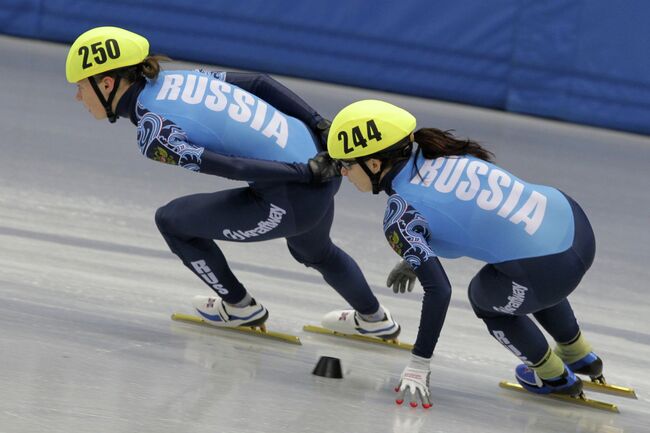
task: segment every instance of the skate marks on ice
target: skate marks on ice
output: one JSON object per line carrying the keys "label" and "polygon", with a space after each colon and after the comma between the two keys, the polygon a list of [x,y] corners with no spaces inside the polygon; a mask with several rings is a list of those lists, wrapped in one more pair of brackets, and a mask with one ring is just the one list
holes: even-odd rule
{"label": "skate marks on ice", "polygon": [[[169,250],[149,248],[101,240],[84,238],[76,236],[55,234],[10,227],[0,225],[0,235],[12,236],[68,246],[85,248],[100,251],[121,253],[153,258],[168,259],[174,261],[178,260]],[[315,284],[322,284],[322,279],[315,275],[249,263],[237,261],[230,261],[231,265],[241,271],[255,273],[269,277]]]}
{"label": "skate marks on ice", "polygon": [[[638,388],[639,401],[611,397],[623,413],[613,414],[497,389],[496,377],[508,377],[516,361],[496,346],[470,311],[461,286],[455,286],[454,300],[467,313],[465,322],[448,317],[432,372],[433,407],[426,412],[395,406],[393,389],[408,358],[408,353],[334,338],[306,335],[302,346],[218,333],[198,327],[170,325],[169,314],[201,289],[164,246],[153,224],[155,208],[180,195],[232,187],[215,177],[185,173],[140,157],[132,125],[124,122],[109,126],[82,119],[85,112],[74,99],[75,86],[58,85],[67,46],[1,37],[2,65],[0,124],[6,138],[0,144],[7,163],[0,175],[0,353],[0,431],[14,433],[91,431],[95,433],[259,432],[452,433],[632,433],[648,431],[650,383],[645,359],[650,359],[645,288],[650,232],[645,229],[647,210],[638,199],[647,196],[649,145],[647,138],[400,96],[279,77],[328,116],[355,99],[384,99],[410,108],[426,124],[438,125],[484,141],[505,165],[540,182],[549,181],[576,198],[591,216],[600,247],[595,264],[573,297],[582,324],[604,350],[611,377]],[[273,304],[273,317],[294,317],[284,311],[299,309],[299,318],[278,322],[279,329],[299,332],[301,324],[316,320],[338,300],[315,273],[298,267],[279,269],[287,262],[270,248],[234,248],[226,255],[251,285]],[[405,302],[382,293],[385,269],[396,260],[388,247],[369,257],[366,244],[370,232],[363,217],[355,231],[360,206],[383,216],[383,201],[360,195],[345,180],[338,197],[333,237],[360,265],[396,317],[413,318],[419,313],[417,300]],[[320,354],[341,358],[346,377],[337,383],[310,374]],[[474,342],[445,355],[451,338]],[[480,363],[458,361],[467,352],[481,356]],[[452,281],[461,274],[450,266]],[[418,325],[412,319],[406,332]]]}

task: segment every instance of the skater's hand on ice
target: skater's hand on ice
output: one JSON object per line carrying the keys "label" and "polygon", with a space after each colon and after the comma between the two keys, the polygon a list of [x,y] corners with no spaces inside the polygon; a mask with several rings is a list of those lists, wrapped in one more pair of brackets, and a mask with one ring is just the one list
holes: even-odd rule
{"label": "skater's hand on ice", "polygon": [[418,357],[412,354],[412,360],[402,373],[399,385],[394,389],[398,394],[396,401],[397,405],[402,405],[406,400],[411,407],[417,407],[419,402],[425,410],[431,407],[431,397],[429,388],[430,374],[429,360],[424,358]]}
{"label": "skater's hand on ice", "polygon": [[411,292],[413,290],[416,278],[416,275],[406,260],[401,260],[390,272],[387,279],[387,286],[392,288],[394,293],[405,293],[405,291]]}

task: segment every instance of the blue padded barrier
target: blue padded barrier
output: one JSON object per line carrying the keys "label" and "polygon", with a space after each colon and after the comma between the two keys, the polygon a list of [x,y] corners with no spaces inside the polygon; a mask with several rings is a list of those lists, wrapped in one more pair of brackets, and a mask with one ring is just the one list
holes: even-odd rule
{"label": "blue padded barrier", "polygon": [[276,73],[484,106],[577,122],[649,134],[650,58],[646,53],[650,40],[650,3],[646,0],[626,0],[615,5],[609,0],[407,0],[400,2],[381,0],[334,0],[327,2],[308,0],[250,0],[189,2],[177,0],[0,0],[0,31],[13,35],[70,43],[81,32],[99,25],[117,25],[145,35],[151,42],[152,50],[173,58]]}

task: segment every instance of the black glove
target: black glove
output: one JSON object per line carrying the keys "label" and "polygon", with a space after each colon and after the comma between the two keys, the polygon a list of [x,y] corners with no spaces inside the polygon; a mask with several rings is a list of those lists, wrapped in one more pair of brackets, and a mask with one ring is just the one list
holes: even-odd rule
{"label": "black glove", "polygon": [[392,270],[389,274],[387,281],[387,286],[392,288],[394,293],[404,293],[407,289],[410,293],[413,290],[416,278],[417,278],[415,273],[410,266],[405,260],[401,260]]}
{"label": "black glove", "polygon": [[321,148],[326,151],[327,147],[327,140],[331,124],[331,121],[323,118],[316,124],[313,131],[317,136],[321,143]]}
{"label": "black glove", "polygon": [[312,183],[320,183],[328,181],[341,176],[341,167],[339,162],[330,158],[327,152],[325,151],[319,153],[314,157],[308,160],[308,165],[312,175]]}

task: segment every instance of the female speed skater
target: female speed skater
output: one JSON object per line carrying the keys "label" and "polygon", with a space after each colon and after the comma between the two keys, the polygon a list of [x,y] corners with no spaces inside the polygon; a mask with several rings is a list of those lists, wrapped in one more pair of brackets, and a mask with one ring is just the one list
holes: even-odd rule
{"label": "female speed skater", "polygon": [[352,332],[392,339],[400,333],[400,327],[379,303],[354,260],[332,242],[329,235],[334,213],[334,196],[341,184],[340,173],[328,164],[324,146],[319,139],[329,125],[318,113],[287,88],[264,74],[191,71],[160,71],[161,56],[149,56],[149,41],[139,35],[117,27],[100,27],[89,30],[78,37],[69,50],[66,63],[67,80],[78,87],[76,97],[95,118],[115,122],[118,117],[128,118],[137,128],[137,141],[142,154],[151,159],[197,172],[248,182],[247,187],[181,197],[156,210],[155,221],[169,247],[191,271],[214,291],[213,296],[197,296],[193,302],[194,308],[210,324],[223,327],[260,326],[268,319],[268,310],[253,298],[231,271],[222,252],[214,241],[255,242],[285,237],[291,255],[299,262],[320,272],[324,278],[354,309],[357,322]]}
{"label": "female speed skater", "polygon": [[[574,372],[601,379],[602,363],[582,334],[567,297],[576,287],[593,262],[595,251],[594,233],[586,216],[575,200],[555,188],[526,182],[492,163],[493,155],[476,142],[457,138],[449,132],[433,128],[416,129],[416,118],[406,111],[383,101],[365,100],[348,105],[336,115],[330,128],[327,145],[329,154],[340,166],[341,172],[361,191],[376,194],[383,190],[389,196],[383,224],[385,235],[390,245],[403,259],[390,273],[387,283],[396,292],[411,291],[416,277],[424,288],[419,331],[410,361],[401,376],[397,403],[401,405],[406,397],[414,407],[420,400],[425,409],[431,406],[429,386],[431,358],[445,319],[451,294],[450,284],[438,258],[470,257],[487,263],[469,284],[469,299],[476,316],[484,321],[491,335],[524,363],[515,368],[516,378],[523,387],[535,393],[558,393],[576,396],[582,393],[582,383]],[[554,351],[528,314],[532,315],[556,342]]]}

